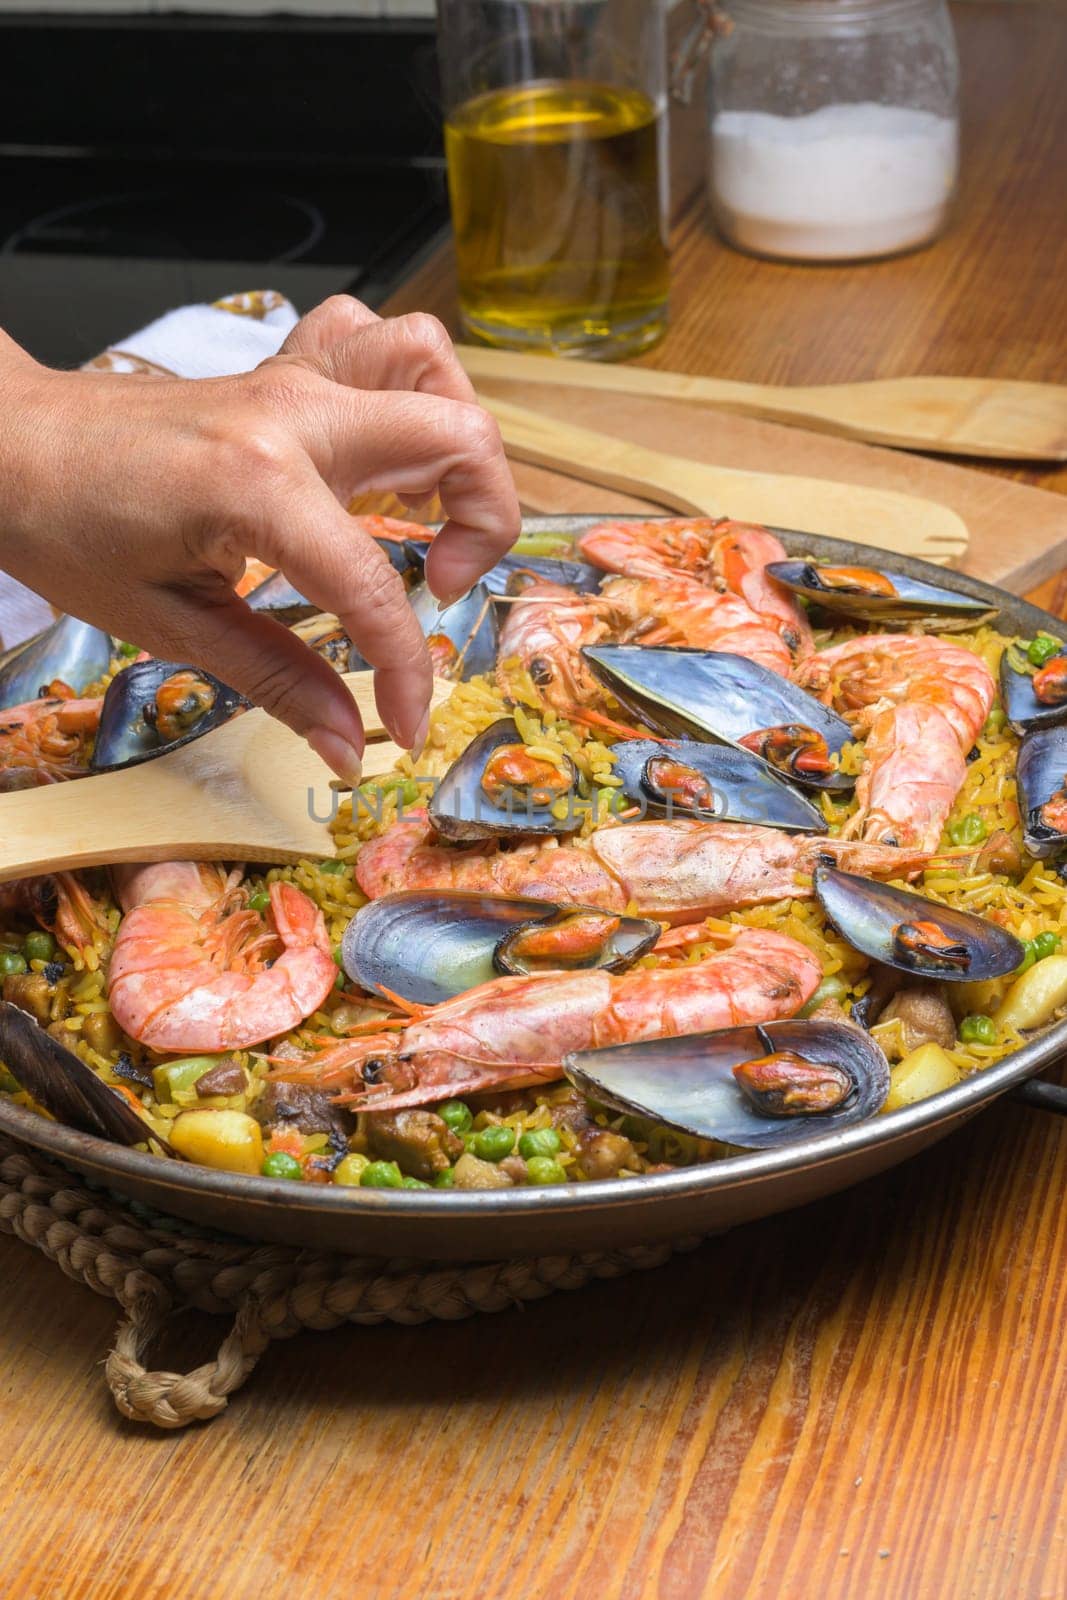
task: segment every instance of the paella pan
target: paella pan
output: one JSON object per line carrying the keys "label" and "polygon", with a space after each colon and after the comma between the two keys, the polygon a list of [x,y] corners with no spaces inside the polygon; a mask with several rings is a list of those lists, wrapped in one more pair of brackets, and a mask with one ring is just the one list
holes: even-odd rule
{"label": "paella pan", "polygon": [[[463,1258],[629,1244],[721,1228],[832,1192],[904,1159],[1057,1058],[1067,1037],[1067,889],[1059,873],[1067,711],[1062,622],[1015,598],[925,563],[809,535],[667,519],[530,519],[517,552],[462,604],[442,614],[418,584],[423,529],[378,529],[411,585],[438,668],[456,683],[421,756],[337,806],[334,859],[250,874],[178,863],[106,877],[1,886],[0,1127],[113,1188],[169,1212],[254,1238],[373,1254]],[[151,756],[242,709],[223,684],[71,625],[0,666],[16,737],[5,763],[24,782],[76,777]],[[260,576],[250,601],[267,606],[344,667],[359,665],[335,620],[315,615],[279,576]],[[160,962],[159,943],[178,904],[180,976]],[[48,701],[54,724],[36,745],[17,718]],[[185,973],[191,924],[212,998]],[[90,1103],[71,1106],[70,1079]]]}

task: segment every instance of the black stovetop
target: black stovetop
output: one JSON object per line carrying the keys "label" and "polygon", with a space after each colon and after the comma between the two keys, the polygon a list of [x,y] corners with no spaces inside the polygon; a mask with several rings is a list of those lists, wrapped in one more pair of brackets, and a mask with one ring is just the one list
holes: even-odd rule
{"label": "black stovetop", "polygon": [[176,304],[251,288],[278,288],[304,310],[327,294],[345,288],[376,304],[446,223],[447,210],[436,98],[432,34],[423,25],[279,20],[16,18],[0,26],[0,323],[42,361],[73,365]]}

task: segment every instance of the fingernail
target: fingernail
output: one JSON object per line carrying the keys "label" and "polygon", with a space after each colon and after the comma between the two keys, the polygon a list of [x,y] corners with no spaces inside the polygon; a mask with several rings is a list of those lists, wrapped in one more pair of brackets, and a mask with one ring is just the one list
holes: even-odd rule
{"label": "fingernail", "polygon": [[410,752],[413,760],[417,760],[423,752],[428,737],[430,712],[428,707],[421,720],[415,735]]}
{"label": "fingernail", "polygon": [[346,739],[330,729],[317,727],[309,731],[307,739],[310,746],[339,777],[347,787],[354,788],[359,784],[362,773],[362,762],[359,753]]}

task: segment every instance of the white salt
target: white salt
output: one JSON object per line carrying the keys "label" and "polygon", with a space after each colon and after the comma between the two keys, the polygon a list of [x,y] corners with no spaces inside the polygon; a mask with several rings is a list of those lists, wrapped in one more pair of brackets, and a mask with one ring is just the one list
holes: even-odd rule
{"label": "white salt", "polygon": [[757,111],[724,110],[713,117],[711,132],[711,194],[716,214],[725,234],[740,247],[759,253],[803,259],[842,259],[886,254],[925,242],[941,228],[954,190],[958,165],[958,126],[954,119],[911,108],[864,102],[829,105],[805,116],[785,117]]}

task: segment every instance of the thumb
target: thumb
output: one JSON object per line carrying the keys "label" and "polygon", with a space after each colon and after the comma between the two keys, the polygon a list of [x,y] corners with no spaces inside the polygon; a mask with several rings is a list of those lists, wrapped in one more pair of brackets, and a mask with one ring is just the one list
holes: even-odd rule
{"label": "thumb", "polygon": [[280,622],[252,610],[232,592],[216,600],[180,593],[169,596],[166,633],[180,637],[182,657],[208,670],[301,735],[344,782],[353,787],[359,782],[365,739],[363,722],[356,702],[335,670]]}

